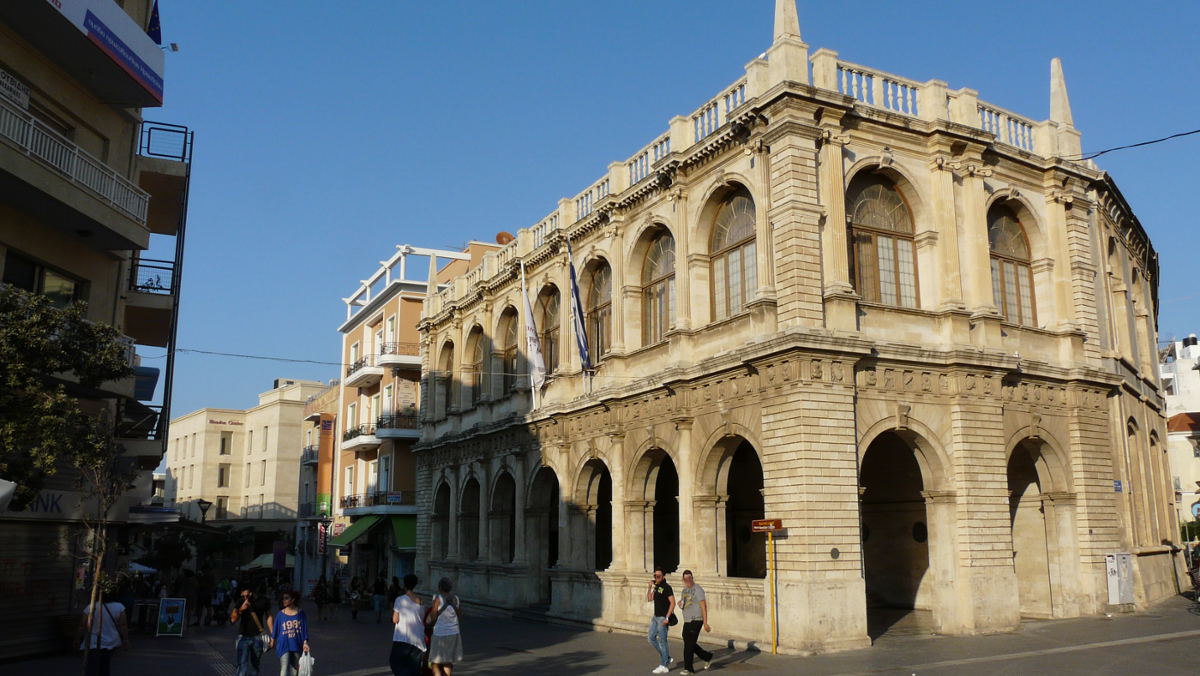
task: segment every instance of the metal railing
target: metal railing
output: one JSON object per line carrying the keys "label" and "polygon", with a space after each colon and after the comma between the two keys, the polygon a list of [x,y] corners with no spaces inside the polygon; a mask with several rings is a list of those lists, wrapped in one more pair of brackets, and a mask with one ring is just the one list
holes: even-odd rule
{"label": "metal railing", "polygon": [[301,455],[301,463],[306,465],[309,464],[314,464],[319,462],[319,445],[308,445],[303,448]]}
{"label": "metal railing", "polygon": [[347,378],[357,371],[365,367],[375,365],[375,360],[373,355],[367,355],[357,360],[349,365],[346,370],[346,376]]}
{"label": "metal railing", "polygon": [[143,121],[139,141],[139,154],[149,157],[156,157],[190,163],[192,155],[193,132],[185,126],[174,124],[149,121]]}
{"label": "metal railing", "polygon": [[137,258],[133,262],[130,274],[130,290],[145,293],[161,295],[170,295],[174,292],[175,282],[174,277],[175,265],[174,261],[153,259]]}
{"label": "metal railing", "polygon": [[134,183],[28,113],[0,98],[0,138],[7,140],[25,154],[36,159],[62,174],[66,179],[86,189],[102,201],[127,215],[140,224],[146,225],[149,195]]}
{"label": "metal railing", "polygon": [[162,407],[122,401],[119,407],[115,431],[115,436],[120,439],[162,440],[164,433],[164,420],[162,414]]}
{"label": "metal railing", "polygon": [[414,491],[379,491],[343,496],[340,501],[342,509],[364,507],[398,505],[410,506],[416,504],[416,495]]}
{"label": "metal railing", "polygon": [[381,416],[377,419],[377,428],[382,429],[420,429],[419,413],[415,410],[398,412]]}
{"label": "metal railing", "polygon": [[401,342],[386,342],[381,344],[380,349],[380,355],[386,355],[391,354],[407,356],[420,356],[419,343]]}
{"label": "metal railing", "polygon": [[346,429],[342,436],[343,441],[347,441],[362,436],[374,435],[376,427],[374,424],[362,424],[357,426]]}

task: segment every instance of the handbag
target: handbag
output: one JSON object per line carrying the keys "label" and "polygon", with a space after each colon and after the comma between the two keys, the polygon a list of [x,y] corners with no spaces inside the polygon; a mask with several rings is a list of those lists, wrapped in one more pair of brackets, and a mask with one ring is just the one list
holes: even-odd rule
{"label": "handbag", "polygon": [[668,626],[676,626],[678,623],[678,619],[675,613],[672,613],[669,617]]}
{"label": "handbag", "polygon": [[256,626],[260,632],[259,638],[260,650],[260,655],[265,653],[268,649],[272,637],[265,630],[256,613],[251,610],[251,616]]}
{"label": "handbag", "polygon": [[303,652],[299,660],[298,671],[298,676],[313,676],[314,672],[314,668],[315,658],[312,658],[311,650],[308,652]]}

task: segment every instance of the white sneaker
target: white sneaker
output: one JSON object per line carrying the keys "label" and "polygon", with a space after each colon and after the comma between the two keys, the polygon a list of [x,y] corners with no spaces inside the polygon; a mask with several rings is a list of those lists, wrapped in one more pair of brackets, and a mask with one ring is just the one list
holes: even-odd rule
{"label": "white sneaker", "polygon": [[705,670],[709,670],[711,666],[711,660],[705,660],[705,663],[703,669]]}
{"label": "white sneaker", "polygon": [[650,672],[652,673],[660,674],[665,673],[669,672],[668,666],[660,665]]}
{"label": "white sneaker", "polygon": [[686,669],[685,669],[680,672],[683,675],[690,675],[694,673],[690,671],[689,671]]}

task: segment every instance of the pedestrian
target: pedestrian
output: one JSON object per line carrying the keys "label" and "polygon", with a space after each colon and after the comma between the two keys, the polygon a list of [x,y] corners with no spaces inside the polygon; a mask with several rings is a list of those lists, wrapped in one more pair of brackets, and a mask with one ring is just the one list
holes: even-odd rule
{"label": "pedestrian", "polygon": [[313,597],[318,609],[318,620],[326,620],[326,609],[330,601],[330,595],[329,586],[327,581],[325,575],[321,575],[317,583],[314,588]]}
{"label": "pedestrian", "polygon": [[432,639],[430,643],[429,660],[435,676],[452,676],[454,664],[462,661],[463,653],[459,621],[461,613],[461,604],[458,596],[452,594],[452,584],[449,578],[443,577],[437,584],[438,594],[432,599],[428,622],[433,626]]}
{"label": "pedestrian", "polygon": [[387,597],[387,583],[383,572],[379,572],[373,585],[371,600],[377,623],[382,622],[384,608]]}
{"label": "pedestrian", "polygon": [[647,602],[653,602],[653,615],[650,620],[647,638],[650,645],[658,651],[660,658],[660,664],[651,673],[667,673],[673,660],[669,654],[668,634],[676,603],[672,588],[666,580],[665,572],[662,567],[655,567],[653,574],[653,579],[648,587],[647,596]]}
{"label": "pedestrian", "polygon": [[358,576],[353,576],[349,584],[349,589],[348,598],[350,605],[352,620],[356,622],[362,593],[362,584]]}
{"label": "pedestrian", "polygon": [[393,676],[420,676],[420,657],[426,650],[424,621],[425,613],[420,600],[414,590],[418,583],[417,575],[407,574],[403,581],[403,593],[394,601],[392,619],[394,626],[393,640],[389,663]]}
{"label": "pedestrian", "polygon": [[280,676],[297,676],[301,654],[309,652],[307,619],[304,611],[299,609],[300,595],[296,592],[288,590],[281,595],[281,608],[274,617],[272,633],[272,642],[280,662]]}
{"label": "pedestrian", "polygon": [[263,635],[271,635],[273,626],[273,619],[270,615],[270,602],[265,595],[252,592],[247,583],[240,587],[240,600],[234,607],[230,617],[230,623],[238,626],[239,636],[236,643],[237,676],[258,676],[261,658],[268,646],[264,641]]}
{"label": "pedestrian", "polygon": [[[185,569],[183,578],[180,582],[178,595],[186,600],[187,609],[191,610],[194,618],[198,617],[196,610],[199,604],[198,592],[199,586],[199,581],[193,571],[189,569]],[[197,618],[192,624],[198,624]],[[187,618],[185,617],[183,622],[187,623]]]}
{"label": "pedestrian", "polygon": [[387,590],[387,607],[393,607],[395,600],[402,592],[398,577],[393,576]]}
{"label": "pedestrian", "polygon": [[86,651],[85,675],[90,676],[109,676],[111,672],[111,659],[114,650],[121,647],[129,648],[128,623],[125,606],[113,600],[100,603],[93,617],[93,603],[84,608],[77,634],[77,639],[80,649]]}
{"label": "pedestrian", "polygon": [[690,674],[695,672],[693,664],[693,655],[699,656],[705,663],[704,670],[709,669],[713,657],[712,653],[697,644],[701,629],[707,632],[712,632],[708,620],[708,609],[704,589],[695,583],[692,571],[685,570],[682,577],[683,583],[679,601],[683,624],[682,633],[684,648],[684,667],[683,674]]}

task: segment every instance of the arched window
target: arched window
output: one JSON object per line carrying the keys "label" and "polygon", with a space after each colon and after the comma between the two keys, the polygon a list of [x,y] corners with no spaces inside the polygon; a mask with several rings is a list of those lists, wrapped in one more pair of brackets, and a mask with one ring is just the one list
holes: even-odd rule
{"label": "arched window", "polygon": [[714,319],[720,320],[738,312],[752,297],[757,286],[756,269],[755,211],[754,203],[748,191],[742,188],[725,198],[715,218],[710,249],[712,253],[712,291]]}
{"label": "arched window", "polygon": [[454,406],[454,343],[447,341],[443,346],[436,376],[434,382],[435,389],[441,396],[441,415],[447,415]]}
{"label": "arched window", "polygon": [[546,374],[552,374],[557,370],[559,359],[560,294],[555,286],[549,285],[538,295],[536,312],[539,320],[538,325],[542,328],[539,337]]}
{"label": "arched window", "polygon": [[856,289],[864,300],[896,306],[914,308],[919,306],[912,219],[909,209],[891,181],[880,175],[872,173],[861,173],[852,180],[847,197],[847,216],[850,226],[853,274]]}
{"label": "arched window", "polygon": [[995,205],[988,213],[988,231],[994,303],[1007,321],[1030,326],[1035,325],[1036,319],[1033,291],[1033,283],[1030,262],[1030,247],[1023,228],[1013,210],[1003,205]]}
{"label": "arched window", "polygon": [[588,337],[590,357],[595,361],[603,357],[609,350],[611,346],[612,280],[611,269],[607,262],[601,261],[590,271],[587,300],[585,308],[586,320],[586,332]]}
{"label": "arched window", "polygon": [[643,291],[643,344],[649,345],[661,342],[674,323],[675,309],[675,264],[674,241],[670,231],[662,230],[651,243],[644,261],[642,277]]}
{"label": "arched window", "polygon": [[468,339],[468,351],[466,356],[467,360],[464,365],[465,379],[470,390],[470,401],[473,406],[484,400],[484,368],[486,351],[482,329],[477,326],[471,330]]}
{"label": "arched window", "polygon": [[516,312],[510,309],[501,316],[501,368],[503,375],[503,390],[506,394],[516,391],[519,379],[517,373],[518,345],[518,324]]}

